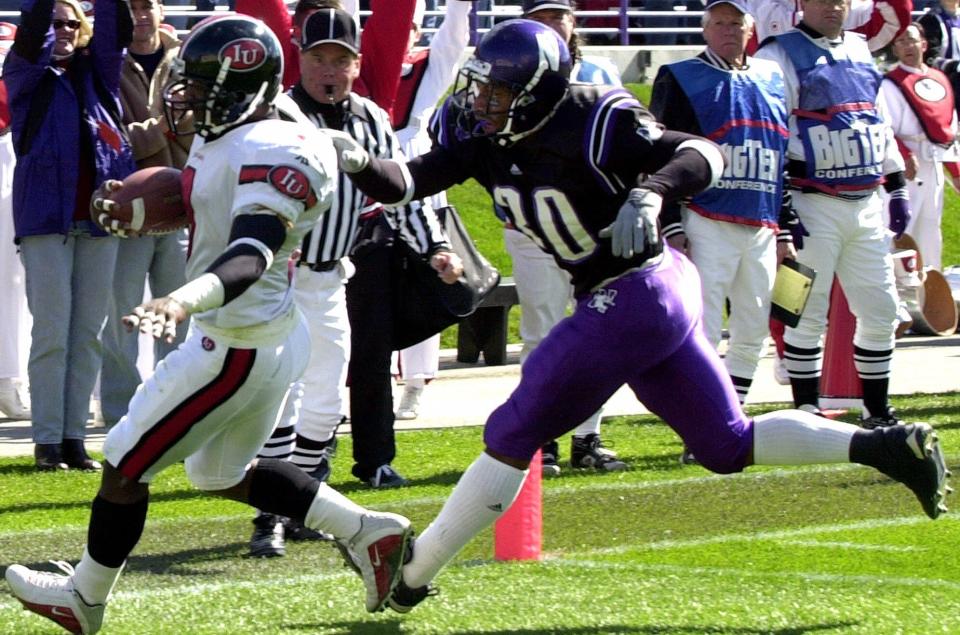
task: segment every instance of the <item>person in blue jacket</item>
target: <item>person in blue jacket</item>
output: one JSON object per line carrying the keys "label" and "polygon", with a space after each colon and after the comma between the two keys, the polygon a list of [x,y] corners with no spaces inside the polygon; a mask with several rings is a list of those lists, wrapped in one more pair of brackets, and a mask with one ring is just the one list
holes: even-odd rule
{"label": "person in blue jacket", "polygon": [[94,191],[107,179],[122,179],[136,169],[130,146],[121,124],[118,88],[124,50],[133,35],[129,8],[120,0],[96,0],[96,36],[77,0],[25,0],[22,5],[20,25],[12,48],[3,65],[9,97],[16,162],[13,189],[14,230],[24,267],[28,305],[34,319],[28,371],[33,408],[32,424],[37,469],[46,470],[74,468],[96,470],[101,466],[86,454],[84,439],[90,399],[101,363],[99,333],[105,317],[118,239],[108,236],[89,219],[89,201]]}

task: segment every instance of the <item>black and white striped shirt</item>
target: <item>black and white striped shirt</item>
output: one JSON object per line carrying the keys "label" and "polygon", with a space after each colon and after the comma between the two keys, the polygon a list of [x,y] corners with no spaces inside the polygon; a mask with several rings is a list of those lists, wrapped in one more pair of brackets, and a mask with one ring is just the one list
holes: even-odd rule
{"label": "black and white striped shirt", "polygon": [[[372,201],[354,185],[346,173],[339,172],[337,191],[330,209],[322,216],[314,229],[305,236],[302,248],[301,262],[311,265],[337,260],[350,254],[353,247],[361,214],[378,209],[380,204]],[[341,129],[349,134],[366,149],[372,157],[404,159],[398,140],[393,130],[386,112],[369,99],[351,93],[345,106],[345,114]],[[412,202],[404,206],[386,209],[388,222],[412,248],[423,254],[430,254],[442,247],[449,248],[440,224],[429,203]],[[321,129],[329,127],[321,112],[321,106],[298,85],[291,89],[289,95],[308,119]]]}

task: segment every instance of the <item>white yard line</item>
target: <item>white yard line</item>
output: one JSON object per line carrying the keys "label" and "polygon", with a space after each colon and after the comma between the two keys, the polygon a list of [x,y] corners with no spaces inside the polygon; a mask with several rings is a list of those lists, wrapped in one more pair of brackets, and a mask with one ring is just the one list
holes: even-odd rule
{"label": "white yard line", "polygon": [[[912,526],[931,522],[928,518],[921,516],[886,519],[873,519],[861,521],[804,527],[791,529],[729,534],[684,540],[665,540],[642,544],[622,545],[589,550],[582,553],[613,554],[636,550],[661,550],[700,546],[704,545],[740,542],[755,542],[760,540],[779,541],[820,534],[839,533],[888,527]],[[937,522],[956,522],[960,517],[956,516],[942,516]]]}
{"label": "white yard line", "polygon": [[616,570],[661,573],[675,575],[679,574],[699,577],[712,576],[726,576],[740,579],[747,578],[800,580],[831,583],[836,582],[848,584],[873,584],[883,586],[902,586],[916,589],[920,587],[960,590],[960,583],[954,581],[896,576],[852,575],[812,572],[767,572],[736,568],[688,566],[664,564],[620,563],[563,558],[550,558],[543,564],[561,567]]}

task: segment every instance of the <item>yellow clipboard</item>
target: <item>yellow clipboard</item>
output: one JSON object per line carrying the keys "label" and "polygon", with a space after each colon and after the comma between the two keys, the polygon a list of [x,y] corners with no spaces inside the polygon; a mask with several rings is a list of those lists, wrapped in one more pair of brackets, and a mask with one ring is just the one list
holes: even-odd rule
{"label": "yellow clipboard", "polygon": [[816,274],[815,270],[791,259],[785,259],[778,268],[773,289],[771,305],[771,317],[778,320],[791,327],[795,327],[798,323],[808,300]]}

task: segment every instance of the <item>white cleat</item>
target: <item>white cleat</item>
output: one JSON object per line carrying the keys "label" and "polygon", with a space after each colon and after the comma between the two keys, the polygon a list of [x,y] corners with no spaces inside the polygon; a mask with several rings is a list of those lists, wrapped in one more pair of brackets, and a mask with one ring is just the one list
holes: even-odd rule
{"label": "white cleat", "polygon": [[73,583],[73,568],[65,562],[54,562],[66,575],[48,572],[35,571],[21,565],[10,565],[6,570],[5,577],[15,597],[29,610],[53,621],[68,631],[77,635],[90,635],[99,631],[102,623],[105,604],[91,605],[87,604],[75,589]]}
{"label": "white cleat", "polygon": [[372,613],[383,610],[392,592],[399,582],[405,554],[413,534],[409,520],[402,516],[390,513],[368,512],[362,518],[360,531],[347,541],[337,541],[337,545],[343,555],[347,565],[359,574],[366,588],[366,610]]}

